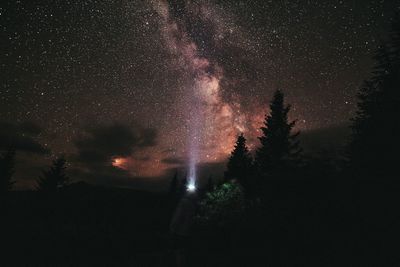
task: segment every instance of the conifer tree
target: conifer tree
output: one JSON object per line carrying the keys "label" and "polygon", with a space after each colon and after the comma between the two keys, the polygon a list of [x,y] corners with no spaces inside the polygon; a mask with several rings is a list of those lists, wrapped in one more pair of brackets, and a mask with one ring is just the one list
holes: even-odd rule
{"label": "conifer tree", "polygon": [[235,179],[246,189],[248,189],[250,185],[252,177],[252,157],[250,153],[246,144],[246,139],[243,134],[238,136],[234,149],[231,153],[227,166],[227,170],[225,173],[225,180],[231,180]]}
{"label": "conifer tree", "polygon": [[172,179],[171,180],[169,188],[169,195],[173,197],[177,197],[176,196],[178,193],[178,172],[176,171]]}
{"label": "conifer tree", "polygon": [[37,184],[37,190],[44,193],[55,193],[67,185],[69,181],[69,177],[65,174],[66,168],[66,161],[64,157],[60,157],[54,160],[52,165],[49,170],[43,172],[42,177],[38,179]]}
{"label": "conifer tree", "polygon": [[205,192],[207,192],[208,193],[213,191],[214,187],[214,183],[211,175],[210,175],[207,181],[207,183],[205,187]]}
{"label": "conifer tree", "polygon": [[274,95],[273,99],[270,104],[270,114],[265,117],[264,125],[261,129],[263,135],[259,138],[261,145],[256,154],[256,164],[261,176],[265,176],[271,174],[288,167],[293,167],[297,162],[298,157],[301,151],[298,139],[299,132],[292,134],[292,130],[295,125],[295,121],[291,122],[288,122],[288,114],[290,110],[290,105],[285,106],[284,101],[284,94],[279,90],[277,90]]}
{"label": "conifer tree", "polygon": [[3,193],[8,191],[12,189],[14,182],[12,179],[14,173],[15,157],[15,151],[14,147],[10,147],[3,155],[0,155],[0,191]]}
{"label": "conifer tree", "polygon": [[373,175],[390,174],[397,169],[400,147],[398,140],[400,133],[400,126],[397,122],[400,111],[400,24],[399,16],[394,24],[390,41],[380,46],[377,51],[374,58],[376,62],[371,78],[365,81],[358,94],[358,111],[353,119],[352,130],[352,139],[349,148],[350,163],[354,170],[369,175]]}
{"label": "conifer tree", "polygon": [[178,200],[182,198],[185,194],[187,190],[188,183],[188,179],[187,178],[183,178],[178,184],[177,194],[177,198]]}

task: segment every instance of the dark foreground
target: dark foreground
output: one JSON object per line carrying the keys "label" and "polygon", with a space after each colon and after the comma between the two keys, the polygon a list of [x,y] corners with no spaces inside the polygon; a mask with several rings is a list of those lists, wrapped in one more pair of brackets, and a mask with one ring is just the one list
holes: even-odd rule
{"label": "dark foreground", "polygon": [[245,212],[240,223],[209,229],[195,229],[191,239],[176,244],[169,233],[169,224],[175,204],[167,195],[147,193],[123,189],[108,189],[79,184],[70,187],[56,198],[48,199],[38,196],[36,192],[12,192],[2,206],[1,225],[1,237],[2,249],[1,266],[400,266],[400,184],[392,182],[351,182],[337,181],[323,182],[302,180],[298,181],[270,182],[269,189],[268,205]]}

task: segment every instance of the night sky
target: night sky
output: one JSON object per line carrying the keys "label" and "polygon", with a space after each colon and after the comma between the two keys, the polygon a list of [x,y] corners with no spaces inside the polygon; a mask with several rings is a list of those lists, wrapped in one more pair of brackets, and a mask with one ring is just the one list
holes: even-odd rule
{"label": "night sky", "polygon": [[191,1],[138,0],[104,1],[89,0],[21,1],[2,2],[0,9],[1,38],[0,147],[4,148],[11,139],[18,149],[17,176],[17,188],[30,188],[42,169],[58,154],[65,154],[68,160],[71,178],[102,184],[125,186],[150,187],[154,183],[166,180],[176,168],[187,169],[190,164],[199,164],[205,168],[226,160],[238,134],[244,132],[252,149],[258,145],[257,136],[273,92],[278,88],[282,89],[292,107],[290,119],[297,119],[297,128],[304,133],[346,125],[356,109],[355,96],[363,80],[370,76],[373,50],[386,38],[394,11],[400,9],[400,1],[366,0],[339,1],[335,0],[281,1],[256,0],[252,1],[227,0]]}

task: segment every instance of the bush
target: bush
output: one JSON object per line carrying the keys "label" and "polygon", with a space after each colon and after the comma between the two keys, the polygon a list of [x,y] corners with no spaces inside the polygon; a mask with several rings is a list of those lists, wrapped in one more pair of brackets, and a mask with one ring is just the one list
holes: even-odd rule
{"label": "bush", "polygon": [[245,200],[244,196],[243,191],[239,184],[235,182],[228,182],[230,183],[225,183],[216,188],[211,192],[207,193],[204,199],[200,202],[199,213],[197,217],[197,221],[201,226],[222,227],[231,226],[237,224],[241,217],[245,209]]}

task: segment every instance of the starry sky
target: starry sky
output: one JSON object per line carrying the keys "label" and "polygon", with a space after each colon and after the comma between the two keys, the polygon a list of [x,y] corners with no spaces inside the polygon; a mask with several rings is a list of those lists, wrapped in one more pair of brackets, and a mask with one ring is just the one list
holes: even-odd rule
{"label": "starry sky", "polygon": [[297,120],[297,128],[304,133],[347,125],[356,108],[355,95],[363,80],[369,77],[373,63],[371,59],[374,50],[387,35],[394,12],[400,10],[400,1],[368,0],[309,0],[305,1],[233,0],[169,0],[126,0],[102,1],[98,0],[10,1],[2,2],[0,9],[1,37],[0,148],[4,148],[12,139],[18,149],[17,186],[22,189],[32,187],[39,173],[56,155],[63,154],[68,158],[71,177],[101,184],[144,187],[170,176],[177,167],[186,170],[191,164],[210,169],[226,160],[239,133],[244,133],[252,150],[258,145],[257,137],[274,90],[280,87],[286,95],[286,101],[292,105],[290,117]]}

